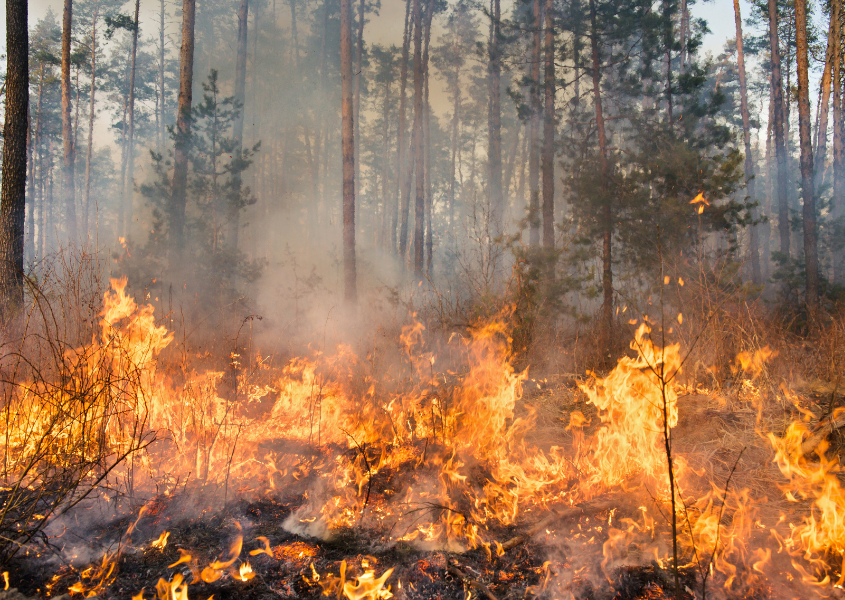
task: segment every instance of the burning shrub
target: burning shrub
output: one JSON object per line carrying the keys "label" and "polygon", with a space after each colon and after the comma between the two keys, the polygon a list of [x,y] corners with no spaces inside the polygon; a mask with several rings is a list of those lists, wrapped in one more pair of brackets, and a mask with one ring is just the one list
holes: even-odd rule
{"label": "burning shrub", "polygon": [[[33,360],[34,348],[23,344],[7,356],[3,382],[3,419],[0,425],[0,435],[4,440],[0,522],[0,562],[5,562],[42,530],[50,518],[67,510],[95,492],[115,482],[116,468],[124,467],[120,475],[130,492],[137,472],[132,457],[155,441],[155,432],[150,429],[149,421],[156,388],[155,357],[172,339],[165,329],[154,326],[151,306],[139,308],[125,293],[126,280],[112,280],[113,293],[105,293],[100,335],[81,347],[67,349],[48,326],[27,338],[39,341],[38,350],[47,349],[51,362]],[[50,308],[43,296],[36,296],[35,308],[44,316]]]}

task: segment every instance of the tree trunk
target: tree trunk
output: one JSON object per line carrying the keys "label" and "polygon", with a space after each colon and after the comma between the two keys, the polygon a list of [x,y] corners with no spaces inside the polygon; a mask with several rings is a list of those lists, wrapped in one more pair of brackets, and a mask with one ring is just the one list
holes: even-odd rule
{"label": "tree trunk", "polygon": [[424,175],[424,148],[423,121],[423,82],[422,46],[423,34],[421,8],[421,0],[413,0],[414,41],[414,133],[415,175],[414,270],[416,281],[422,281],[424,264],[424,206],[425,198]]}
{"label": "tree trunk", "polygon": [[521,125],[521,121],[517,120],[513,128],[513,134],[512,141],[507,152],[507,164],[504,170],[503,189],[503,193],[507,198],[506,206],[510,206],[510,195],[515,168],[516,158],[518,153]]}
{"label": "tree trunk", "polygon": [[803,229],[806,282],[806,297],[811,323],[815,324],[819,314],[819,297],[818,252],[816,218],[813,178],[813,153],[811,136],[808,66],[807,24],[807,0],[795,0],[796,38],[799,122],[800,156],[800,167],[802,182],[803,216]]}
{"label": "tree trunk", "polygon": [[544,134],[542,164],[542,183],[543,201],[542,205],[543,227],[543,245],[551,250],[555,246],[554,215],[554,142],[556,125],[555,118],[555,93],[554,32],[554,0],[545,0],[545,63],[544,86]]}
{"label": "tree trunk", "polygon": [[455,218],[456,178],[456,171],[458,156],[459,119],[461,104],[461,93],[460,78],[461,72],[460,65],[460,61],[456,61],[454,77],[453,103],[453,113],[451,121],[450,175],[449,184],[449,194],[448,198],[449,206],[449,234],[454,237],[455,235],[455,228],[454,224]]}
{"label": "tree trunk", "polygon": [[127,146],[128,132],[128,93],[123,96],[121,128],[121,136],[120,147],[121,151],[120,162],[120,184],[119,213],[118,224],[120,235],[124,236],[127,234],[129,218],[126,213],[125,191],[126,187]]}
{"label": "tree trunk", "polygon": [[[400,256],[404,258],[407,250],[409,199],[409,194],[405,193],[405,181],[411,177],[410,168],[405,165],[408,161],[405,154],[406,146],[405,135],[406,123],[406,95],[410,42],[413,25],[409,19],[412,0],[406,0],[405,28],[403,40],[403,46],[400,70],[400,97],[397,156],[397,201],[400,205],[397,214],[397,221],[401,221],[401,228],[399,232],[398,250]],[[393,225],[395,231],[399,222]]]}
{"label": "tree trunk", "polygon": [[70,240],[74,242],[77,240],[77,227],[75,205],[75,166],[75,150],[73,146],[73,135],[71,113],[71,77],[70,72],[71,54],[72,0],[64,0],[63,21],[61,44],[62,49],[61,66],[61,102],[63,149],[63,179],[62,196],[66,213],[67,231]]}
{"label": "tree trunk", "polygon": [[[845,169],[843,169],[843,159],[845,159],[845,132],[843,125],[842,55],[840,41],[842,37],[841,21],[843,5],[841,0],[832,0],[832,12],[835,16],[834,22],[835,28],[833,36],[836,41],[834,45],[833,70],[833,80],[832,84],[833,94],[833,182],[832,210],[834,218],[842,216],[843,211],[843,200],[845,200]],[[834,283],[839,284],[845,283],[845,254],[841,249],[834,253],[833,265],[834,269],[833,277]]]}
{"label": "tree trunk", "polygon": [[185,244],[185,216],[187,197],[188,154],[191,131],[192,83],[194,52],[194,35],[196,0],[183,0],[182,40],[180,54],[180,84],[174,156],[174,171],[172,183],[170,210],[170,222],[171,234],[170,245],[173,258],[171,265],[175,268],[182,256]]}
{"label": "tree trunk", "polygon": [[688,46],[689,30],[689,9],[687,0],[682,0],[681,5],[681,29],[680,33],[681,37],[680,63],[681,62],[680,69],[682,73],[686,72],[686,68],[689,58]]}
{"label": "tree trunk", "polygon": [[500,0],[491,0],[491,21],[488,62],[489,94],[488,150],[489,170],[489,187],[492,234],[496,239],[503,234],[503,222],[504,208],[501,139],[501,109],[500,102],[501,90],[501,53],[499,47],[501,35],[501,27]]}
{"label": "tree trunk", "polygon": [[674,42],[673,35],[673,26],[672,9],[674,8],[672,0],[664,0],[663,5],[664,15],[664,37],[663,41],[665,52],[666,82],[665,93],[667,105],[667,116],[670,127],[673,123],[673,79],[671,51]]}
{"label": "tree trunk", "polygon": [[[743,134],[745,153],[745,171],[748,195],[752,202],[756,201],[754,173],[754,163],[751,146],[750,127],[750,118],[748,105],[746,76],[743,47],[742,24],[739,0],[734,1],[738,71],[740,87],[741,115],[743,126]],[[756,286],[761,283],[760,267],[758,245],[758,234],[757,225],[751,225],[749,250],[752,275],[752,281]],[[752,218],[756,221],[757,211],[752,209]]]}
{"label": "tree trunk", "polygon": [[540,242],[540,182],[539,165],[540,93],[541,33],[542,28],[541,7],[542,0],[533,0],[533,40],[531,66],[530,117],[531,121],[529,167],[529,183],[530,193],[528,217],[529,223],[529,242],[532,247],[537,247]]}
{"label": "tree trunk", "polygon": [[357,31],[356,42],[356,62],[354,74],[355,79],[354,92],[354,122],[355,158],[355,193],[356,201],[360,202],[360,140],[361,136],[360,131],[360,110],[361,88],[361,80],[363,76],[363,38],[365,22],[365,0],[359,0],[358,9]]}
{"label": "tree trunk", "polygon": [[36,192],[38,196],[38,227],[39,233],[37,241],[39,256],[44,257],[46,254],[46,233],[47,229],[46,220],[47,216],[46,211],[46,196],[44,192],[45,188],[44,182],[45,178],[44,171],[44,143],[42,137],[37,135],[35,140],[36,144],[34,151],[37,160],[36,171],[37,175],[36,186]]}
{"label": "tree trunk", "polygon": [[379,247],[386,249],[388,243],[389,237],[388,229],[392,219],[391,209],[394,204],[390,201],[389,188],[390,169],[389,164],[389,153],[390,145],[389,141],[390,127],[389,119],[391,80],[387,79],[384,84],[384,99],[382,109],[383,128],[382,131],[382,178],[381,182],[382,190],[382,221],[380,229]]}
{"label": "tree trunk", "polygon": [[432,276],[433,235],[432,228],[432,200],[431,177],[431,145],[429,87],[429,50],[431,34],[431,27],[434,9],[434,0],[428,0],[426,7],[426,13],[424,37],[423,64],[424,88],[423,103],[424,158],[424,194],[425,198],[424,215],[424,244],[425,250],[424,257],[425,271],[428,277]]}
{"label": "tree trunk", "polygon": [[92,172],[93,148],[93,131],[95,116],[96,69],[97,60],[96,27],[99,9],[99,4],[96,4],[92,16],[92,37],[90,71],[91,84],[89,98],[89,114],[87,148],[86,157],[85,182],[83,204],[83,216],[82,223],[87,232],[90,228],[90,195]]}
{"label": "tree trunk", "polygon": [[357,302],[356,261],[355,250],[355,158],[354,153],[353,94],[351,44],[351,28],[352,24],[351,9],[352,0],[341,0],[340,9],[340,51],[342,95],[342,152],[343,240],[344,274],[344,299],[347,304],[354,306]]}
{"label": "tree trunk", "polygon": [[612,353],[613,319],[612,245],[613,223],[611,202],[607,187],[610,171],[607,150],[607,142],[603,112],[600,82],[601,78],[597,18],[595,0],[589,0],[591,28],[590,36],[592,59],[592,74],[593,92],[599,148],[601,172],[602,213],[601,224],[603,235],[603,250],[602,254],[603,270],[602,284],[603,294],[602,314],[601,321],[603,358],[609,359]]}
{"label": "tree trunk", "polygon": [[521,157],[518,162],[519,174],[516,196],[517,199],[515,204],[521,209],[524,207],[525,198],[526,172],[526,161],[529,150],[528,144],[530,136],[530,124],[529,122],[528,129],[522,136],[522,144]]}
{"label": "tree trunk", "polygon": [[158,68],[159,86],[159,108],[160,120],[158,124],[158,146],[159,152],[163,152],[166,136],[166,132],[165,117],[166,113],[165,74],[165,0],[160,0],[160,12],[159,17],[160,21],[159,40],[159,63]]}
{"label": "tree trunk", "polygon": [[777,169],[778,219],[778,228],[780,240],[780,252],[784,258],[788,258],[790,253],[790,234],[787,177],[787,161],[784,134],[784,107],[780,52],[778,34],[777,0],[768,0],[770,45],[772,69],[772,79],[771,84],[773,92],[774,114],[774,134]]}
{"label": "tree trunk", "polygon": [[324,117],[325,113],[324,105],[326,72],[326,40],[328,24],[328,0],[323,1],[323,18],[321,40],[319,92],[318,99],[314,107],[316,124],[314,138],[314,156],[316,167],[313,185],[317,193],[313,201],[318,205],[315,210],[316,222],[319,223],[320,205],[323,204],[325,188],[325,179],[320,177],[320,170],[324,157],[328,152],[328,147],[323,149],[323,137],[328,138],[328,123]]}
{"label": "tree trunk", "polygon": [[28,0],[6,0],[6,52],[7,58],[6,91],[2,176],[0,183],[0,303],[0,320],[6,325],[23,309],[24,295],[23,287],[24,275],[24,237],[27,165],[27,142],[29,119],[29,73]]}
{"label": "tree trunk", "polygon": [[835,17],[836,9],[832,1],[828,40],[824,68],[820,84],[819,103],[817,113],[817,124],[814,163],[815,171],[815,180],[814,185],[817,194],[822,183],[825,169],[827,146],[827,133],[828,127],[832,73],[835,49],[834,35],[835,31]]}
{"label": "tree trunk", "polygon": [[[36,193],[35,166],[38,159],[36,150],[38,146],[41,135],[42,108],[44,75],[44,63],[42,62],[39,69],[39,80],[37,98],[35,124],[33,128],[30,122],[31,142],[28,148],[29,174],[27,184],[27,196],[29,204],[29,227],[27,233],[27,248],[31,262],[37,253],[35,242],[35,223]],[[43,235],[43,230],[39,232],[39,237]]]}
{"label": "tree trunk", "polygon": [[135,127],[134,112],[136,66],[139,25],[139,12],[140,0],[136,0],[131,56],[128,113],[129,121],[127,145],[126,208],[125,218],[126,222],[126,234],[130,232],[133,212],[134,180],[134,131]]}
{"label": "tree trunk", "polygon": [[[773,133],[774,111],[773,90],[770,84],[769,93],[765,159],[766,177],[766,213],[773,216],[777,211],[775,205],[775,169]],[[763,280],[769,280],[772,271],[771,266],[772,244],[773,244],[771,219],[767,219],[763,226],[763,239],[765,240],[763,258]]]}
{"label": "tree trunk", "polygon": [[[242,153],[244,118],[247,52],[248,38],[248,21],[249,5],[248,0],[240,0],[238,12],[238,29],[236,65],[235,69],[234,96],[240,107],[239,112],[233,123],[233,137],[235,144],[235,151],[239,157]],[[234,176],[233,187],[233,195],[227,207],[228,217],[227,245],[231,251],[236,252],[238,248],[240,224],[242,176],[240,172]]]}

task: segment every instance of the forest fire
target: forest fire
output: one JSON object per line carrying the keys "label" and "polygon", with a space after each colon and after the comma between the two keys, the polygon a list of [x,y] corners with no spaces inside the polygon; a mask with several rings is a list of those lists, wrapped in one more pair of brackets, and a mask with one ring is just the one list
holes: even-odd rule
{"label": "forest fire", "polygon": [[[125,292],[126,281],[113,280],[101,317],[101,335],[73,353],[79,380],[118,381],[120,409],[95,407],[101,444],[110,445],[109,456],[135,443],[136,456],[115,469],[116,476],[134,481],[135,494],[155,489],[154,484],[200,472],[202,489],[238,489],[242,518],[228,521],[227,533],[191,547],[191,525],[204,517],[180,515],[178,491],[151,496],[113,550],[85,569],[61,569],[46,588],[51,595],[64,591],[79,597],[106,596],[133,561],[151,561],[161,569],[154,593],[162,600],[214,592],[215,586],[284,580],[291,594],[358,599],[432,597],[445,576],[472,594],[494,598],[517,583],[530,598],[586,597],[605,588],[648,598],[711,595],[742,598],[773,597],[774,584],[812,586],[820,596],[830,595],[842,584],[845,543],[845,495],[837,478],[838,464],[826,457],[824,441],[808,451],[808,412],[781,436],[759,429],[757,437],[770,442],[785,499],[807,511],[773,514],[762,498],[732,482],[742,453],[725,480],[692,469],[672,438],[689,393],[679,381],[683,357],[679,343],[660,347],[649,335],[657,325],[640,324],[628,355],[605,377],[591,376],[572,392],[582,399],[579,407],[559,416],[566,443],[553,445],[535,435],[538,415],[523,396],[528,374],[512,368],[505,315],[437,344],[417,320],[403,329],[397,354],[377,370],[342,346],[335,355],[293,359],[281,369],[238,374],[237,388],[224,393],[225,372],[197,373],[180,386],[168,377],[158,359],[173,337],[155,322],[151,306],[138,306]],[[22,385],[19,417],[3,424],[2,436],[15,441],[16,465],[41,464],[31,456],[41,444],[51,445],[87,435],[71,426],[52,431],[53,414],[25,415],[35,396],[53,398],[51,390]],[[771,353],[767,348],[736,361],[753,379]],[[35,469],[25,485],[35,489],[41,471]],[[128,434],[125,423],[143,423],[143,429]],[[141,528],[152,540],[133,539]],[[216,598],[238,594],[223,587]]]}
{"label": "forest fire", "polygon": [[281,599],[412,600],[845,599],[845,392],[845,54],[845,0],[733,2],[734,32],[711,33],[706,19],[730,10],[688,0],[332,0],[159,0],[64,0],[60,20],[52,1],[7,0],[0,92],[4,117],[0,195],[0,600],[108,598],[142,600]]}

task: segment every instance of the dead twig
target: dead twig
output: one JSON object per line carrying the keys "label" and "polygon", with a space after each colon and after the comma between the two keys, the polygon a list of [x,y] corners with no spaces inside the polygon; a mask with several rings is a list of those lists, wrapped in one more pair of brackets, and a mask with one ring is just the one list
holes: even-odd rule
{"label": "dead twig", "polygon": [[465,584],[475,588],[484,596],[489,600],[499,600],[485,584],[478,580],[471,577],[454,565],[450,565],[446,568],[448,572],[459,579]]}

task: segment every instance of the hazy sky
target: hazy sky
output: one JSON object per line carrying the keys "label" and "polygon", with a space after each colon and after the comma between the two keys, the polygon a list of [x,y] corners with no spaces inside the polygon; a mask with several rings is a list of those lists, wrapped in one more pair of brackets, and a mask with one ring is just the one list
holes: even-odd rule
{"label": "hazy sky", "polygon": [[[720,51],[725,41],[734,37],[733,0],[713,0],[707,3],[699,2],[693,8],[693,15],[706,18],[713,33],[706,37],[704,47],[716,53]],[[404,13],[404,0],[382,0],[381,16],[375,20],[367,32],[367,38],[370,42],[387,43],[396,43],[401,41]],[[46,14],[47,8],[51,6],[56,14],[60,17],[63,4],[61,0],[30,0],[30,26]],[[155,15],[159,2],[141,1],[142,17],[142,30],[152,31],[156,28]],[[741,0],[741,6],[745,17],[749,8],[748,2]],[[5,32],[5,12],[0,10],[0,22]],[[125,11],[129,12],[132,8],[128,1]],[[149,21],[148,27],[144,28],[143,23],[144,19]],[[0,44],[5,48],[5,35]],[[149,7],[149,11],[145,11],[145,7]]]}
{"label": "hazy sky", "polygon": [[[726,41],[735,37],[735,26],[732,0],[700,0],[692,8],[693,16],[706,18],[712,32],[705,37],[703,48],[705,53],[720,54]],[[368,43],[401,44],[404,14],[404,0],[382,0],[380,16],[375,18],[368,24],[365,34]],[[141,25],[142,35],[149,36],[158,30],[158,13],[159,1],[141,0]],[[30,0],[30,27],[43,16],[50,6],[61,19],[63,0]],[[439,92],[436,81],[432,90],[432,107],[435,112],[441,114],[448,112],[448,106],[438,101]],[[110,143],[107,123],[105,119],[98,119],[97,136],[102,142]],[[172,17],[171,28],[173,42],[178,45],[179,24]],[[740,0],[743,19],[747,18],[750,11],[750,4],[745,0]],[[127,0],[124,12],[131,12],[133,8],[131,0]],[[0,11],[0,21],[5,32],[5,11]],[[0,48],[5,49],[5,36],[0,34]],[[166,0],[171,7],[175,9],[175,0]],[[821,21],[823,17],[818,10],[815,18]],[[826,32],[826,25],[820,23],[822,30]],[[231,40],[233,52],[235,40]]]}

